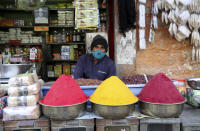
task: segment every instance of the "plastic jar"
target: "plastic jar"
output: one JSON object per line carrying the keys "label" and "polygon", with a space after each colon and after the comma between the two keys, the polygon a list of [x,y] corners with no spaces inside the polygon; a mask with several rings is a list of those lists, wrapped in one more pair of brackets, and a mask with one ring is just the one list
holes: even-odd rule
{"label": "plastic jar", "polygon": [[173,79],[172,81],[175,86],[178,87],[185,87],[185,80],[181,80]]}

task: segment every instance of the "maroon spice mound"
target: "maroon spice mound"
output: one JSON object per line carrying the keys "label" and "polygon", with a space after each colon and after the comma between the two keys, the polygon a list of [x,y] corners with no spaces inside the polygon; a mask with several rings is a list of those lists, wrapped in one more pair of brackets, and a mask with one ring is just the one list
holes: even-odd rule
{"label": "maroon spice mound", "polygon": [[158,73],[160,74],[156,74],[146,85],[142,90],[139,95],[139,98],[141,101],[154,103],[167,104],[179,103],[185,101],[185,98],[180,94],[175,86],[169,78],[162,73]]}

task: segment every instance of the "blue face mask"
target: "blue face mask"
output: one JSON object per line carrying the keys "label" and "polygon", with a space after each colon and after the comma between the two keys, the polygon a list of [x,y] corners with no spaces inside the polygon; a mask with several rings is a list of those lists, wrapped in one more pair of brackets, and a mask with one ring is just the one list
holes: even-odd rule
{"label": "blue face mask", "polygon": [[94,58],[98,60],[98,59],[102,59],[106,54],[107,53],[100,51],[102,50],[97,50],[96,52],[92,52],[92,54],[94,57]]}

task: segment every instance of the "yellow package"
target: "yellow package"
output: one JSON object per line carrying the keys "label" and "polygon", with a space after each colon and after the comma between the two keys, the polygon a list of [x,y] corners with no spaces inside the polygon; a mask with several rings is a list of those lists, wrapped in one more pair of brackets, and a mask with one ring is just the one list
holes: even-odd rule
{"label": "yellow package", "polygon": [[70,75],[70,69],[71,71],[70,66],[70,64],[66,65],[63,65],[63,74]]}
{"label": "yellow package", "polygon": [[59,77],[62,73],[62,65],[55,65],[54,67],[54,71],[55,77]]}

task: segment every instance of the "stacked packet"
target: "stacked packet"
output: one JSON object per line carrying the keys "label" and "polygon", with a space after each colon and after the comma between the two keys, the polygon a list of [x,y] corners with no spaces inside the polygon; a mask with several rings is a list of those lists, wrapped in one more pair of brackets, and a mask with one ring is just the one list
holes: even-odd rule
{"label": "stacked packet", "polygon": [[8,95],[9,95],[7,99],[7,105],[8,105],[3,111],[3,119],[4,121],[9,120],[15,120],[34,119],[38,119],[40,115],[40,109],[38,104],[39,98],[40,86],[37,75],[33,73],[31,74],[22,74],[15,77],[10,78],[9,81]]}

